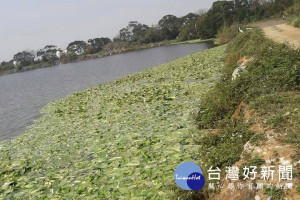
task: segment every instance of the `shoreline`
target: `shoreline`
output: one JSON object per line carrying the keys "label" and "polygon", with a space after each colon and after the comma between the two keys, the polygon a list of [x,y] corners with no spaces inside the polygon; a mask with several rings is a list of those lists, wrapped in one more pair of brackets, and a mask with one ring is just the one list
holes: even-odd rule
{"label": "shoreline", "polygon": [[[83,61],[97,59],[109,56],[116,55],[129,52],[139,51],[148,49],[161,47],[166,46],[174,45],[189,44],[193,44],[209,42],[214,42],[215,44],[215,38],[210,38],[212,39],[200,40],[202,39],[190,40],[181,42],[173,41],[160,42],[156,43],[148,44],[145,46],[140,46],[137,48],[133,47],[128,49],[122,49],[114,50],[112,55],[109,55],[109,51],[102,51],[94,54],[80,55],[78,59],[73,61],[64,62],[60,63],[61,62],[57,62],[54,64],[50,64],[43,62],[44,63],[39,63],[24,67],[25,69],[20,71],[11,70],[1,71],[0,72],[0,76],[2,76],[12,74],[25,72],[37,69],[45,68],[62,65],[62,64],[66,64],[75,63]],[[36,66],[38,67],[33,67]]]}

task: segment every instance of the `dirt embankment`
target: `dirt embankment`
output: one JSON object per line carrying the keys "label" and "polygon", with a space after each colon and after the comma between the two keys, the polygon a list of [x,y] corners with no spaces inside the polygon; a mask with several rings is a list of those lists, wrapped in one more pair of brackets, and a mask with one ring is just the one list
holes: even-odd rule
{"label": "dirt embankment", "polygon": [[[262,158],[265,162],[262,166],[285,166],[289,165],[296,166],[296,163],[293,163],[293,158],[296,153],[294,149],[293,145],[281,142],[281,133],[277,132],[273,129],[269,127],[264,126],[262,123],[265,119],[258,114],[253,110],[249,109],[249,107],[246,103],[242,102],[240,103],[232,117],[237,119],[243,118],[244,122],[253,121],[253,122],[250,128],[253,131],[257,134],[265,134],[266,138],[260,140],[258,144],[252,144],[249,140],[249,142],[245,144],[243,152],[241,156],[241,160],[235,163],[233,166],[242,166],[247,156],[253,157],[258,156]],[[300,195],[297,193],[296,188],[297,180],[294,176],[294,179],[290,181],[284,181],[276,179],[279,175],[278,171],[274,170],[274,177],[276,177],[267,183],[269,184],[265,184],[265,183],[266,181],[261,180],[261,171],[257,175],[257,182],[249,180],[245,181],[240,180],[238,181],[231,181],[224,178],[222,181],[224,185],[228,186],[221,190],[220,193],[214,196],[212,200],[249,200],[253,199],[258,200],[264,200],[271,196],[263,193],[263,189],[258,190],[254,190],[247,188],[250,186],[254,188],[260,184],[264,184],[266,186],[271,183],[275,188],[279,186],[283,188],[287,182],[291,182],[293,185],[293,189],[284,191],[285,190],[281,190],[285,193],[284,199],[289,200],[296,200],[300,199]],[[229,190],[229,183],[234,183],[241,188],[234,190]],[[272,197],[272,199],[276,199],[276,197]]]}
{"label": "dirt embankment", "polygon": [[282,43],[287,42],[294,46],[296,48],[300,47],[300,29],[288,24],[287,21],[283,20],[272,20],[270,21],[262,22],[255,24],[257,26],[261,28],[266,36],[276,42]]}

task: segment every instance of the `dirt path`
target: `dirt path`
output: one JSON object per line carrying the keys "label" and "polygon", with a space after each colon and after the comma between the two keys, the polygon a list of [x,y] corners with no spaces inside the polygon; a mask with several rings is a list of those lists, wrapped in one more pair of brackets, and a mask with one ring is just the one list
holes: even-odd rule
{"label": "dirt path", "polygon": [[274,20],[270,21],[263,22],[256,24],[256,26],[261,27],[267,37],[277,42],[282,43],[287,42],[294,46],[296,48],[300,47],[300,29],[287,24],[287,22],[282,20]]}

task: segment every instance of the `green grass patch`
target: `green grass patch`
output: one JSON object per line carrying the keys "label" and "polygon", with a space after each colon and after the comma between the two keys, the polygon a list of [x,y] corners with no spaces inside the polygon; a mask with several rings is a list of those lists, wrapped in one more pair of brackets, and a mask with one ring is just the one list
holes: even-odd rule
{"label": "green grass patch", "polygon": [[248,127],[240,122],[235,123],[230,125],[223,130],[217,133],[213,133],[207,132],[206,134],[202,134],[197,141],[198,141],[200,147],[199,151],[202,164],[201,166],[209,169],[210,166],[219,167],[221,170],[227,166],[231,166],[240,159],[240,154],[242,150],[243,152],[244,144],[255,134],[251,131],[249,131]]}
{"label": "green grass patch", "polygon": [[178,41],[174,42],[174,41],[169,44],[170,45],[185,44],[193,44],[197,43],[210,42],[214,42],[215,39],[213,38],[209,39],[201,39],[189,40],[180,42]]}
{"label": "green grass patch", "polygon": [[260,166],[265,163],[265,160],[258,156],[255,156],[250,162],[250,166]]}
{"label": "green grass patch", "polygon": [[299,195],[300,193],[300,182],[298,182],[296,186],[296,190],[298,193]]}
{"label": "green grass patch", "polygon": [[282,200],[284,196],[284,191],[281,189],[277,188],[274,186],[272,187],[268,187],[270,188],[265,187],[263,191],[263,193],[268,195],[272,197],[272,199],[277,200]]}

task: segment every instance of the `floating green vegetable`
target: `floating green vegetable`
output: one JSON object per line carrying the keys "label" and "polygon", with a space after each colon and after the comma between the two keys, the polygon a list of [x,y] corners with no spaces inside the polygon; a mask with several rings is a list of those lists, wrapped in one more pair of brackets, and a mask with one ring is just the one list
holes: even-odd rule
{"label": "floating green vegetable", "polygon": [[172,191],[169,186],[174,184],[173,173],[176,167],[183,161],[191,161],[197,152],[197,148],[192,139],[197,129],[192,121],[192,112],[196,109],[203,94],[211,87],[220,72],[224,51],[224,45],[213,49],[202,52],[117,80],[67,97],[49,104],[42,110],[43,116],[35,122],[35,125],[13,140],[0,144],[0,198],[44,199],[99,199],[103,198],[116,199],[149,198],[166,199],[172,195]]}

